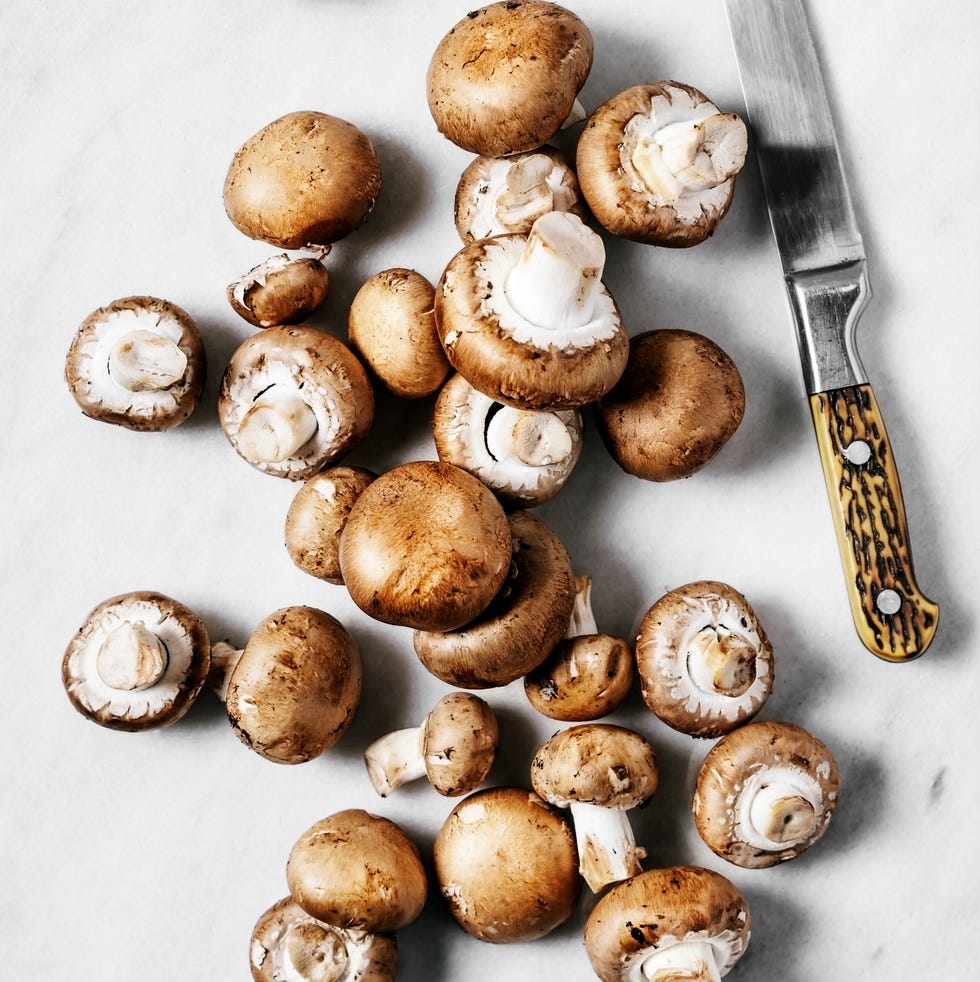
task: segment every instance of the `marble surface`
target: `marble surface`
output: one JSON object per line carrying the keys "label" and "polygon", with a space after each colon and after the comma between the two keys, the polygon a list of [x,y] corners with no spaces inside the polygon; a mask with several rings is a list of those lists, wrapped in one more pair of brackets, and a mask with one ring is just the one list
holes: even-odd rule
{"label": "marble surface", "polygon": [[[216,421],[217,382],[234,347],[252,331],[226,305],[225,285],[274,251],[239,234],[223,214],[221,186],[234,149],[267,121],[294,109],[320,109],[353,121],[373,138],[386,183],[369,223],[330,254],[331,296],[314,323],[343,337],[347,304],[364,278],[386,266],[411,265],[433,280],[458,247],[450,216],[456,178],[470,158],[438,135],[425,108],[424,72],[436,41],[469,8],[458,0],[295,0],[135,5],[111,0],[46,4],[9,0],[0,11],[0,231],[4,270],[2,592],[4,634],[0,691],[0,921],[5,941],[3,977],[114,982],[248,978],[248,938],[257,915],[286,893],[284,866],[291,844],[310,823],[342,807],[363,807],[399,821],[426,852],[452,804],[421,785],[378,799],[360,761],[364,746],[386,730],[416,724],[447,688],[418,665],[407,634],[366,620],[344,593],[295,569],[282,547],[282,520],[296,487],[253,470],[231,450]],[[709,745],[668,731],[633,697],[613,718],[644,732],[660,752],[662,787],[634,823],[651,865],[698,863],[728,875],[746,894],[754,915],[753,941],[731,979],[962,978],[976,951],[963,920],[980,905],[972,829],[980,809],[975,758],[977,533],[976,366],[980,360],[978,210],[977,5],[961,0],[933,7],[824,0],[809,5],[868,254],[875,297],[861,324],[861,350],[888,424],[902,476],[919,583],[943,608],[938,636],[926,656],[906,666],[885,665],[860,647],[850,620],[788,314],[754,159],[740,176],[733,208],[713,239],[694,250],[669,252],[608,240],[606,278],[632,331],[681,326],[712,336],[739,364],[748,392],[747,414],[735,437],[709,468],[687,481],[655,486],[617,471],[589,423],[581,465],[560,497],[538,512],[563,538],[577,570],[593,575],[596,616],[605,631],[631,638],[645,609],[668,588],[702,577],[726,580],[749,596],[776,647],[777,685],[761,716],[805,725],[833,748],[844,778],[841,805],[823,840],[800,859],[771,870],[743,871],[713,856],[697,837],[688,811],[695,770]],[[138,736],[107,731],[74,713],[59,682],[62,651],[85,614],[104,598],[133,589],[161,590],[200,612],[213,636],[240,641],[273,609],[302,602],[334,612],[355,634],[367,668],[363,703],[344,740],[318,760],[291,768],[269,763],[242,746],[207,693],[176,726]],[[62,381],[64,357],[76,327],[93,308],[138,292],[165,297],[189,310],[203,330],[211,368],[203,402],[187,424],[166,434],[136,434],[82,417]],[[595,33],[596,61],[582,98],[589,106],[638,81],[673,78],[695,85],[735,112],[743,106],[721,0],[681,3],[581,0],[573,6]],[[400,933],[402,979],[592,978],[580,939],[591,896],[565,925],[537,943],[487,946],[459,931],[434,894],[420,919]],[[431,400],[405,405],[380,395],[375,430],[350,461],[379,469],[434,453],[428,429]],[[529,757],[555,726],[532,713],[518,684],[485,694],[500,718],[504,744],[491,783],[526,785]]]}

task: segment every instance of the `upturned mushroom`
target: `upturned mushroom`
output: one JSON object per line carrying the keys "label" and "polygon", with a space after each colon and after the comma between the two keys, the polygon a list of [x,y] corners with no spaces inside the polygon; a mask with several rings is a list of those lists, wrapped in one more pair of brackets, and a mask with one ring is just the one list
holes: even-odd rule
{"label": "upturned mushroom", "polygon": [[369,432],[374,419],[374,396],[366,371],[352,351],[335,337],[309,326],[281,326],[266,329],[247,338],[234,353],[224,373],[218,400],[218,415],[223,431],[237,453],[255,468],[269,475],[300,481],[338,461],[357,446]]}
{"label": "upturned mushroom", "polygon": [[531,784],[541,797],[556,807],[569,808],[575,832],[581,874],[593,892],[598,893],[611,883],[619,882],[639,873],[647,850],[637,845],[627,811],[648,801],[656,790],[659,779],[656,752],[650,743],[638,733],[621,726],[599,723],[585,723],[558,732],[537,751],[531,763]]}
{"label": "upturned mushroom", "polygon": [[262,328],[301,323],[321,308],[328,295],[329,275],[321,259],[313,257],[290,258],[286,253],[268,258],[228,285],[226,295],[232,309],[251,325]]}
{"label": "upturned mushroom", "polygon": [[208,675],[210,664],[210,644],[207,629],[199,617],[185,605],[155,591],[136,591],[106,599],[93,609],[68,644],[62,662],[62,681],[73,707],[86,718],[113,730],[140,731],[168,726],[184,716],[197,697]]}
{"label": "upturned mushroom", "polygon": [[606,255],[601,237],[570,212],[550,212],[535,220],[529,235],[503,235],[465,245],[449,262],[436,288],[435,308],[437,329],[451,364],[474,388],[497,401],[523,409],[551,410],[576,408],[599,399],[615,385],[626,366],[630,343],[615,301],[601,281]]}
{"label": "upturned mushroom", "polygon": [[419,849],[399,825],[389,819],[356,808],[340,811],[316,822],[299,837],[289,853],[286,869],[286,878],[291,896],[307,914],[331,926],[377,933],[396,931],[414,921],[423,910],[428,890],[428,880]]}
{"label": "upturned mushroom", "polygon": [[745,412],[745,394],[742,378],[732,358],[714,342],[701,334],[685,330],[659,329],[632,336],[626,368],[615,386],[597,402],[595,416],[601,439],[615,462],[627,473],[646,480],[661,482],[687,478],[704,468],[722,450],[740,425]]}
{"label": "upturned mushroom", "polygon": [[823,835],[836,808],[840,790],[840,776],[836,760],[827,746],[804,728],[788,722],[752,721],[723,736],[706,755],[699,770],[693,802],[695,825],[704,842],[720,857],[744,868],[765,868],[796,858]]}
{"label": "upturned mushroom", "polygon": [[455,921],[469,934],[481,941],[499,944],[533,941],[545,936],[567,920],[575,910],[582,888],[573,831],[567,817],[531,791],[515,787],[494,787],[473,792],[454,807],[437,834],[433,848],[433,866],[438,889]]}
{"label": "upturned mushroom", "polygon": [[614,886],[601,897],[587,918],[584,933],[585,948],[594,971],[603,982],[719,982],[743,955],[750,940],[751,914],[744,896],[728,879],[711,870],[693,866],[676,866],[649,870]]}
{"label": "upturned mushroom", "polygon": [[636,663],[643,699],[653,714],[678,731],[702,738],[716,738],[755,717],[770,695],[774,677],[774,656],[768,637],[746,597],[724,582],[703,580],[675,588],[656,601],[642,617],[636,643]]}
{"label": "upturned mushroom", "polygon": [[64,376],[72,395],[82,412],[90,418],[140,431],[163,431],[179,425],[189,417],[200,400],[206,373],[206,353],[198,328],[188,312],[168,301],[147,295],[121,298],[89,314],[76,331],[66,356]]}
{"label": "upturned mushroom", "polygon": [[576,166],[581,190],[594,216],[609,232],[637,242],[672,247],[695,246],[713,233],[731,205],[737,172],[743,167],[747,151],[747,129],[735,113],[720,111],[700,90],[671,80],[634,86],[611,98],[592,113],[577,143]]}
{"label": "upturned mushroom", "polygon": [[499,731],[496,715],[485,701],[470,693],[454,692],[440,698],[420,726],[393,731],[372,742],[363,753],[366,767],[375,790],[383,797],[407,783],[425,777],[437,792],[448,797],[455,797],[472,792],[483,782],[491,768],[497,752]]}
{"label": "upturned mushroom", "polygon": [[592,67],[593,39],[586,25],[568,9],[543,0],[505,0],[471,12],[452,27],[439,42],[431,58],[426,77],[428,107],[439,131],[453,143],[475,154],[503,156],[536,148],[546,143],[565,125],[585,116],[576,98]]}

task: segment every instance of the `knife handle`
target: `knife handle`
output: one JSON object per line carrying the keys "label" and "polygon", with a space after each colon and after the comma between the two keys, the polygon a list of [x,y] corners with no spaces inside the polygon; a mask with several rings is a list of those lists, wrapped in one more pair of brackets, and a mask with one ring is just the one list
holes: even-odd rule
{"label": "knife handle", "polygon": [[940,608],[922,594],[915,582],[905,510],[897,470],[877,401],[869,384],[859,384],[814,394],[810,398],[811,411],[840,550],[853,619],[861,642],[877,656],[892,662],[910,661],[924,652],[935,634]]}

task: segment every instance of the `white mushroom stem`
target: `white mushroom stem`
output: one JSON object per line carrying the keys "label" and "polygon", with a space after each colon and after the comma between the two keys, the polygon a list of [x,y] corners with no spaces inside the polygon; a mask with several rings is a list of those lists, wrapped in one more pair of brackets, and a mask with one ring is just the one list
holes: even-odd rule
{"label": "white mushroom stem", "polygon": [[588,117],[588,113],[584,106],[578,98],[576,98],[568,115],[559,128],[563,130],[583,121]]}
{"label": "white mushroom stem", "polygon": [[504,288],[509,304],[524,318],[533,324],[547,329],[560,330],[583,326],[593,319],[596,299],[600,291],[605,252],[601,237],[571,213],[552,211],[536,220],[528,236],[522,256],[506,277]]}
{"label": "white mushroom stem", "polygon": [[591,590],[592,582],[591,577],[578,574],[575,578],[575,586],[576,590],[570,622],[565,634],[565,638],[572,638],[588,635],[595,635],[599,633],[591,603]]}
{"label": "white mushroom stem", "polygon": [[236,438],[241,453],[249,460],[265,463],[279,463],[293,457],[316,433],[318,425],[314,411],[298,393],[282,386],[273,385],[259,396],[242,418]]}
{"label": "white mushroom stem", "polygon": [[694,634],[688,645],[687,662],[688,671],[695,686],[703,692],[712,692],[736,698],[745,693],[756,680],[756,649],[741,635],[727,630],[720,626],[708,626]]}
{"label": "white mushroom stem", "polygon": [[364,752],[364,759],[370,779],[378,794],[385,797],[402,785],[425,776],[426,770],[422,749],[425,727],[414,727],[391,732],[370,744]]}
{"label": "white mushroom stem", "polygon": [[806,840],[812,832],[823,810],[820,786],[813,776],[799,768],[785,765],[760,768],[746,781],[739,798],[737,809],[738,831],[741,838],[751,846],[769,851],[776,851]]}
{"label": "white mushroom stem", "polygon": [[149,330],[137,329],[122,336],[113,344],[108,354],[108,371],[113,380],[123,388],[132,392],[164,390],[172,386],[183,378],[187,369],[188,359],[179,346],[169,337]]}
{"label": "white mushroom stem", "polygon": [[609,884],[623,881],[642,871],[640,862],[646,855],[646,850],[636,845],[633,831],[625,809],[606,807],[584,802],[571,802],[570,808],[579,856],[581,874],[592,891],[596,894]]}
{"label": "white mushroom stem", "polygon": [[514,162],[507,171],[505,186],[496,203],[496,217],[503,227],[522,227],[554,209],[554,194],[547,180],[554,166],[553,160],[544,154],[531,154]]}
{"label": "white mushroom stem", "polygon": [[676,943],[655,951],[645,957],[640,966],[640,978],[654,982],[720,982],[721,975],[713,945],[708,941],[690,940]]}
{"label": "white mushroom stem", "polygon": [[210,686],[221,701],[226,703],[231,676],[243,653],[243,649],[239,649],[226,641],[217,641],[210,648],[210,666],[208,680]]}
{"label": "white mushroom stem", "polygon": [[112,689],[123,691],[139,691],[154,685],[164,676],[168,663],[168,654],[164,642],[140,621],[123,621],[105,636],[96,656],[96,670],[103,682]]}
{"label": "white mushroom stem", "polygon": [[558,415],[550,412],[522,410],[505,406],[497,411],[488,421],[485,437],[487,449],[496,460],[517,459],[527,466],[536,467],[551,466],[568,458],[572,453],[574,446],[568,427]]}

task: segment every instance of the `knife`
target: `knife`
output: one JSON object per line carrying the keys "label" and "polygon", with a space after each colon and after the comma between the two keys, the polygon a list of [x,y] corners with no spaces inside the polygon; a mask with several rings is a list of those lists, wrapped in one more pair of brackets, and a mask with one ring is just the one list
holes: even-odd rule
{"label": "knife", "polygon": [[905,511],[896,464],[875,395],[860,360],[855,340],[857,322],[871,296],[865,253],[846,184],[825,89],[802,0],[725,0],[746,109],[799,344],[803,375],[836,532],[853,620],[863,645],[891,663],[908,661],[925,652],[935,633],[940,609],[916,586]]}

